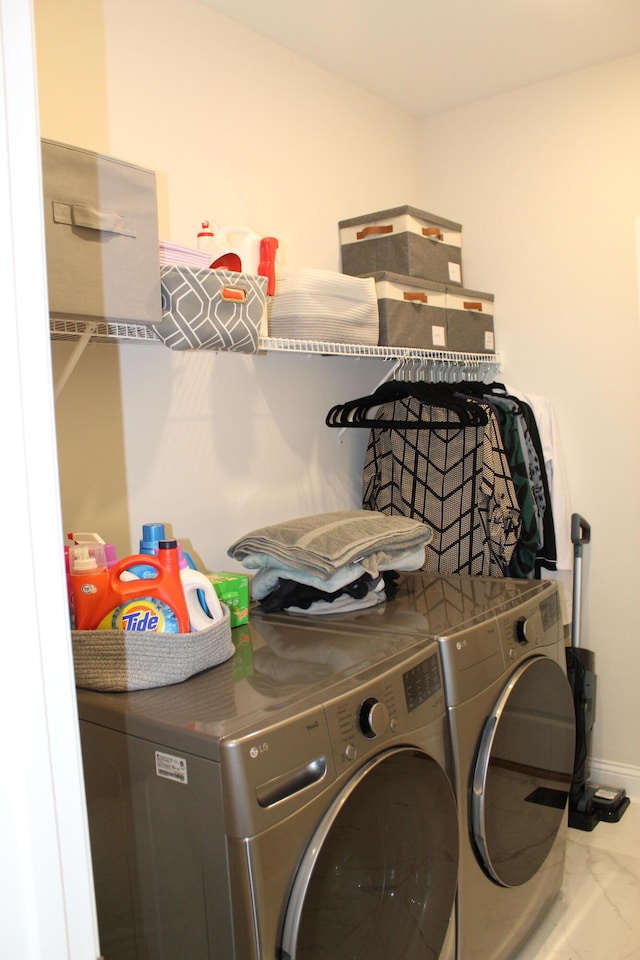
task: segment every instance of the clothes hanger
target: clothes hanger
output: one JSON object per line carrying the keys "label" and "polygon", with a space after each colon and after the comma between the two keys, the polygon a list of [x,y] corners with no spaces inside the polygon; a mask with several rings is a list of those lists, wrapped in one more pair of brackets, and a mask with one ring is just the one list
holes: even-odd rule
{"label": "clothes hanger", "polygon": [[[335,428],[369,428],[422,429],[460,429],[466,426],[481,426],[487,423],[487,414],[479,405],[456,394],[453,385],[445,383],[432,384],[424,381],[407,381],[394,379],[382,382],[371,394],[336,405],[330,409],[325,420],[327,426]],[[414,399],[423,404],[444,407],[458,418],[444,421],[418,418],[412,420],[405,418],[390,417],[372,413],[377,409],[407,399]]]}

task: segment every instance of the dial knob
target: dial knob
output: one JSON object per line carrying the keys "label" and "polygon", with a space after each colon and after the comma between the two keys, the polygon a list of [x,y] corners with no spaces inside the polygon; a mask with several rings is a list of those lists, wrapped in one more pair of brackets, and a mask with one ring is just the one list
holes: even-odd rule
{"label": "dial knob", "polygon": [[385,705],[373,697],[365,700],[361,706],[359,716],[359,723],[362,733],[369,738],[373,738],[386,732],[389,726],[389,716],[388,711]]}
{"label": "dial knob", "polygon": [[527,619],[523,616],[518,619],[516,623],[516,637],[518,644],[525,645],[529,643],[529,639],[527,635]]}

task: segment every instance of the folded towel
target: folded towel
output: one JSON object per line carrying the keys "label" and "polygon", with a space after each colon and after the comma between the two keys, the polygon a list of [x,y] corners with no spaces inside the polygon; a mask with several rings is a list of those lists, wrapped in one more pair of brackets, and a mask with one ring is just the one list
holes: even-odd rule
{"label": "folded towel", "polygon": [[280,579],[287,579],[330,592],[341,590],[348,584],[365,573],[369,573],[375,577],[380,573],[393,570],[398,572],[415,571],[421,569],[425,562],[425,546],[421,545],[410,551],[394,551],[390,553],[376,552],[369,554],[363,562],[347,564],[337,568],[331,576],[323,577],[298,567],[287,565],[268,556],[255,554],[249,556],[243,561],[244,567],[258,570],[250,581],[252,599],[259,600],[267,596],[277,585]]}
{"label": "folded towel", "polygon": [[228,555],[248,568],[260,571],[253,579],[252,592],[255,599],[264,596],[275,586],[279,577],[300,581],[327,590],[336,590],[365,572],[376,578],[381,571],[395,569],[419,569],[424,562],[424,549],[433,537],[433,530],[423,522],[400,516],[390,516],[376,511],[352,510],[301,517],[255,530],[241,538],[229,547]]}

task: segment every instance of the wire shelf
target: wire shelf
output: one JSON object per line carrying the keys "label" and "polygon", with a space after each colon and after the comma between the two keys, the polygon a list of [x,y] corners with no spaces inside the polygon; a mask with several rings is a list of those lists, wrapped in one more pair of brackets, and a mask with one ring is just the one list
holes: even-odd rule
{"label": "wire shelf", "polygon": [[75,341],[88,335],[92,340],[100,342],[152,342],[161,343],[161,341],[150,326],[107,321],[88,321],[50,318],[50,334],[52,339],[59,340]]}
{"label": "wire shelf", "polygon": [[[494,353],[479,353],[407,347],[397,347],[284,338],[260,337],[258,347],[260,353],[283,352],[310,355],[384,358],[398,363],[415,361],[419,364],[431,364],[439,368],[483,367],[492,372],[501,369],[501,357]],[[53,340],[75,341],[77,346],[58,387],[60,391],[89,341],[108,343],[150,343],[163,344],[151,326],[121,322],[80,320],[61,318],[50,318],[50,335]]]}
{"label": "wire shelf", "polygon": [[364,357],[374,357],[393,360],[403,359],[434,360],[454,363],[469,362],[478,362],[499,364],[501,358],[495,353],[456,352],[444,350],[355,344],[264,337],[259,339],[259,349],[266,352],[273,351],[292,352],[310,354],[333,355]]}

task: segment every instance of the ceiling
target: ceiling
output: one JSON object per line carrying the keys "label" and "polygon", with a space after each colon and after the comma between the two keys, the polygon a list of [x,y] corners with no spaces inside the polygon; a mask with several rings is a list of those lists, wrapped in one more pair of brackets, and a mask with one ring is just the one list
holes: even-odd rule
{"label": "ceiling", "polygon": [[316,0],[201,0],[219,12],[417,116],[424,116],[628,55],[640,51],[640,0]]}

